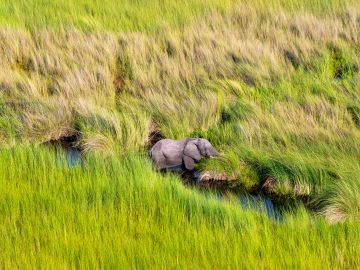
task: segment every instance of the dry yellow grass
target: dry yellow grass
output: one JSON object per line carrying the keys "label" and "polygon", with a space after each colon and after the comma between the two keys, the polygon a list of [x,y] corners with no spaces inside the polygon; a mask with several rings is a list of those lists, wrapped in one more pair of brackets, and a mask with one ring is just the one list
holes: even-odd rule
{"label": "dry yellow grass", "polygon": [[[75,30],[55,32],[47,30],[40,30],[30,33],[24,30],[1,29],[0,80],[2,105],[16,114],[20,122],[16,129],[38,142],[65,136],[74,130],[75,117],[88,105],[88,110],[116,110],[124,103],[135,103],[158,122],[167,135],[175,137],[186,136],[196,129],[206,129],[217,121],[224,98],[210,87],[207,82],[222,79],[241,79],[247,85],[260,86],[277,79],[287,77],[296,66],[306,67],[311,65],[314,58],[324,54],[328,44],[340,48],[343,43],[356,45],[359,41],[359,9],[351,9],[336,16],[317,17],[311,14],[294,16],[285,12],[264,15],[260,12],[243,5],[226,15],[214,14],[183,29],[175,30],[164,27],[157,35],[135,34],[85,34]],[[338,133],[337,125],[348,126],[347,119],[340,121],[337,109],[325,100],[309,101],[307,108],[287,107],[286,103],[278,103],[273,114],[274,125],[282,125],[278,118],[291,123],[296,128],[299,124],[303,126],[298,132],[307,132],[303,136],[313,137],[312,133],[320,134],[322,129]],[[323,116],[323,127],[312,119],[323,113],[322,109],[331,111]],[[251,121],[244,128],[248,133],[257,126]],[[245,95],[249,95],[250,88],[246,88]],[[104,116],[105,121],[111,121],[108,116]],[[358,65],[359,57],[354,57]],[[256,121],[262,121],[258,116]]]}

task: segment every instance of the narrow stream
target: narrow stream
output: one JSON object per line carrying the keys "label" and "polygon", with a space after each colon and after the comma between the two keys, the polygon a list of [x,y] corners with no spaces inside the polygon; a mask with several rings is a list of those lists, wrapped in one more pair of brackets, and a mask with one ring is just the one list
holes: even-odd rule
{"label": "narrow stream", "polygon": [[[272,220],[281,221],[283,216],[283,212],[281,206],[276,205],[270,197],[259,193],[255,194],[251,194],[245,191],[246,190],[230,189],[227,187],[220,187],[215,184],[214,185],[210,184],[205,185],[201,181],[201,171],[195,171],[192,173],[188,173],[182,174],[182,179],[184,180],[184,184],[189,185],[204,192],[210,192],[216,195],[219,200],[224,201],[229,200],[229,198],[237,198],[239,205],[241,205],[243,209],[254,210],[260,213],[265,213],[268,218]],[[181,173],[183,168],[180,166],[176,166],[168,170],[172,172]]]}
{"label": "narrow stream", "polygon": [[[265,213],[268,218],[272,220],[281,221],[282,217],[282,211],[278,206],[274,204],[270,197],[264,195],[258,194],[252,194],[242,191],[241,192],[231,191],[224,189],[221,190],[210,187],[206,187],[202,186],[199,179],[200,175],[200,171],[195,171],[192,175],[193,180],[190,184],[188,181],[183,182],[187,185],[191,184],[190,185],[204,192],[211,192],[216,195],[219,200],[224,201],[231,199],[237,198],[239,204],[244,209],[254,210],[260,213]],[[65,158],[67,166],[70,167],[81,165],[83,161],[82,158],[81,152],[79,149],[72,147],[67,147],[69,148],[64,148],[65,152]],[[168,171],[179,173],[183,172],[182,171],[182,167],[177,166]],[[61,153],[56,150],[56,155],[60,157]]]}
{"label": "narrow stream", "polygon": [[215,197],[222,201],[227,202],[225,201],[237,202],[243,209],[255,211],[259,213],[263,213],[270,219],[276,221],[281,221],[283,216],[283,211],[281,206],[275,204],[270,197],[263,194],[251,194],[243,190],[228,190],[224,189],[222,190],[218,190],[211,188],[198,187],[194,186],[199,189],[203,192],[210,192],[215,195]]}

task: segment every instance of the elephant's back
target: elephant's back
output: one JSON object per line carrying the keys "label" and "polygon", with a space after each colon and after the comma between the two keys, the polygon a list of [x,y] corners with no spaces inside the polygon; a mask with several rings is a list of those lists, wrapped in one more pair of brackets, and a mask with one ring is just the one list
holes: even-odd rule
{"label": "elephant's back", "polygon": [[150,151],[152,153],[159,151],[178,151],[183,149],[186,143],[186,139],[181,140],[163,139],[154,144]]}

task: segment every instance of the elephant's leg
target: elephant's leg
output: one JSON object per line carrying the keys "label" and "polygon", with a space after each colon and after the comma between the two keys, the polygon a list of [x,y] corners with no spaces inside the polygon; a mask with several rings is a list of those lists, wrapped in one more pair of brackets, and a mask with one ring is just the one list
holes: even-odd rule
{"label": "elephant's leg", "polygon": [[166,168],[167,166],[166,162],[166,158],[162,152],[159,153],[158,153],[153,157],[154,159],[155,165],[158,170],[161,170]]}
{"label": "elephant's leg", "polygon": [[183,161],[186,169],[189,170],[194,170],[195,164],[195,163],[194,159],[185,155],[183,157]]}

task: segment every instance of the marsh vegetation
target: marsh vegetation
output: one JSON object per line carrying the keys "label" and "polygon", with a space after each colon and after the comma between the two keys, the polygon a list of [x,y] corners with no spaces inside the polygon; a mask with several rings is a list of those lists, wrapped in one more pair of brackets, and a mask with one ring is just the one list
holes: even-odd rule
{"label": "marsh vegetation", "polygon": [[[325,269],[359,268],[360,170],[360,5],[355,1],[321,0],[291,1],[181,1],[108,1],[107,5],[96,1],[23,1],[0,2],[0,188],[3,195],[0,199],[0,268],[53,268],[61,264],[65,268],[148,268],[151,264],[165,269],[182,268],[272,268]],[[250,192],[261,190],[277,201],[296,203],[297,207],[284,212],[280,223],[267,218],[266,214],[242,206],[237,199],[219,200],[212,194],[185,187],[177,174],[162,174],[155,172],[146,154],[153,142],[163,137],[175,139],[194,137],[206,137],[225,158],[203,160],[196,169],[217,173],[231,179],[231,185]],[[82,162],[69,166],[62,150],[56,154],[49,144],[66,141],[70,138],[70,146],[81,150]]]}

